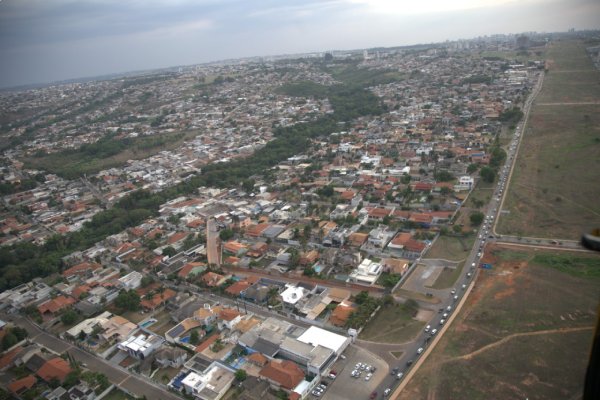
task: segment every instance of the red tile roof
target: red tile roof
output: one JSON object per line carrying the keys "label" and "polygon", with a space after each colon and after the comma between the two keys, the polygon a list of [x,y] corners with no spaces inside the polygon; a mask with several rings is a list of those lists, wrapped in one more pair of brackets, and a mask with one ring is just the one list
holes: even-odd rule
{"label": "red tile roof", "polygon": [[62,383],[65,379],[68,374],[72,371],[67,361],[59,357],[57,357],[47,361],[37,372],[37,375],[46,382],[50,382],[54,378],[58,379]]}
{"label": "red tile roof", "polygon": [[53,314],[72,304],[76,303],[76,300],[70,297],[68,297],[61,295],[55,298],[48,301],[38,306],[38,310],[40,314],[51,313]]}
{"label": "red tile roof", "polygon": [[25,377],[14,381],[10,383],[7,387],[10,391],[16,394],[19,394],[26,390],[31,388],[37,381],[34,375],[29,375]]}
{"label": "red tile roof", "polygon": [[245,281],[240,281],[233,284],[226,289],[225,292],[231,295],[236,296],[237,296],[243,291],[252,285],[249,282]]}
{"label": "red tile roof", "polygon": [[291,390],[297,386],[304,378],[304,373],[300,367],[294,362],[286,360],[280,361],[272,360],[260,370],[259,375],[279,384],[282,387],[286,389]]}
{"label": "red tile roof", "polygon": [[219,318],[225,321],[231,321],[241,315],[239,312],[233,309],[227,308],[225,308],[219,312]]}
{"label": "red tile roof", "polygon": [[14,359],[23,348],[21,346],[17,346],[0,357],[0,370],[1,370],[11,365]]}
{"label": "red tile roof", "polygon": [[89,272],[87,271],[92,271],[102,267],[101,266],[101,265],[94,263],[92,263],[84,262],[71,267],[67,269],[62,272],[62,275],[66,277],[73,275],[79,275]]}

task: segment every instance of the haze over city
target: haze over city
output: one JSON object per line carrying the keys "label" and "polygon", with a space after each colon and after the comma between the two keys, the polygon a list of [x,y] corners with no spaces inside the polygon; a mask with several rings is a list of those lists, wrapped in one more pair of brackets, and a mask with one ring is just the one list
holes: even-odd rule
{"label": "haze over city", "polygon": [[96,1],[80,2],[65,0],[44,1],[30,0],[3,0],[0,4],[0,88],[129,71],[199,63],[232,58],[308,52],[417,44],[503,33],[517,33],[527,31],[557,31],[570,29],[591,29],[600,27],[600,3],[593,0],[493,0],[485,1],[469,0],[451,1],[430,0],[417,2],[384,0],[280,1],[165,1]]}

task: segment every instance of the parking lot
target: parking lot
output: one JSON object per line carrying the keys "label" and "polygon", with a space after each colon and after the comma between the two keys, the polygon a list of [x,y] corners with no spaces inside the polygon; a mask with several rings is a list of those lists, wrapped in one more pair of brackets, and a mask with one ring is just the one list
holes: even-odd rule
{"label": "parking lot", "polygon": [[[328,400],[367,399],[389,372],[387,363],[377,356],[352,344],[345,353],[346,359],[339,359],[334,365],[332,369],[337,372],[337,378],[331,382],[328,388],[322,396],[323,399]],[[359,363],[369,365],[375,368],[369,381],[365,380],[368,373],[366,369],[362,370],[360,377],[352,377],[351,374],[355,367]],[[382,393],[378,393],[379,398]],[[311,398],[316,398],[311,395]]]}

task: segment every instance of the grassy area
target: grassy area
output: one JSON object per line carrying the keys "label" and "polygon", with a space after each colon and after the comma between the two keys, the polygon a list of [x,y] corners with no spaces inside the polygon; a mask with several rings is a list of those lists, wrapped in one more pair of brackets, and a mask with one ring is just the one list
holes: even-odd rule
{"label": "grassy area", "polygon": [[464,204],[464,207],[472,209],[480,209],[476,203],[480,202],[480,204],[486,205],[491,199],[492,195],[495,185],[494,183],[487,183],[480,179]]}
{"label": "grassy area", "polygon": [[393,293],[396,295],[407,299],[411,299],[420,301],[433,304],[437,304],[440,303],[440,299],[436,297],[427,297],[425,294],[408,290],[400,288]]}
{"label": "grassy area", "polygon": [[407,308],[402,305],[394,304],[381,309],[363,330],[360,335],[361,339],[377,342],[386,343],[404,343],[413,339],[421,330],[426,323],[413,319],[413,310]]}
{"label": "grassy area", "polygon": [[475,235],[471,235],[464,237],[449,236],[443,235],[438,237],[433,245],[426,253],[424,258],[433,259],[444,259],[454,261],[460,261],[465,259],[472,248],[475,240]]}
{"label": "grassy area", "polygon": [[595,325],[597,301],[599,293],[598,278],[562,272],[551,264],[561,264],[569,259],[575,259],[574,265],[592,268],[598,265],[600,257],[538,250],[515,251],[496,248],[492,253],[494,269],[480,273],[476,287],[447,333],[402,393],[399,399],[434,398],[440,400],[461,398],[476,399],[499,399],[512,398],[547,399],[579,398]]}
{"label": "grassy area", "polygon": [[445,267],[440,274],[431,288],[436,289],[446,289],[454,286],[464,267],[464,262],[462,262],[455,268],[451,268]]}
{"label": "grassy area", "polygon": [[164,150],[170,150],[180,147],[185,140],[189,140],[197,135],[197,130],[184,133],[171,133],[145,137],[141,137],[121,140],[112,139],[108,140],[102,140],[98,145],[94,144],[75,150],[67,150],[38,157],[30,157],[23,160],[29,168],[42,169],[70,179],[87,174],[93,174],[108,168],[124,165],[130,159],[144,159]]}
{"label": "grassy area", "polygon": [[550,71],[545,79],[543,89],[532,110],[522,142],[504,207],[511,213],[502,215],[498,223],[498,233],[514,235],[578,239],[582,233],[592,229],[600,218],[600,186],[592,183],[597,182],[597,171],[600,166],[600,104],[555,104],[559,102],[600,102],[600,71],[595,70],[585,53],[583,45],[576,42],[557,42],[549,49]]}

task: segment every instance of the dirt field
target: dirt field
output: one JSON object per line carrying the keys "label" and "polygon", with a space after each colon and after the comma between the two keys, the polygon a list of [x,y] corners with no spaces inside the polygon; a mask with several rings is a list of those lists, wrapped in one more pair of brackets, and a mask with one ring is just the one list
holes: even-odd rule
{"label": "dirt field", "polygon": [[520,150],[504,207],[511,214],[502,214],[497,229],[498,233],[526,236],[578,239],[582,233],[598,226],[600,219],[600,187],[597,183],[597,171],[600,166],[600,71],[594,70],[582,44],[574,42],[556,42],[548,50],[550,67],[541,92],[532,110]]}
{"label": "dirt field", "polygon": [[576,399],[580,396],[596,318],[596,310],[600,288],[600,275],[590,272],[600,268],[600,257],[596,255],[560,254],[544,251],[487,248],[485,261],[495,266],[489,271],[482,270],[477,280],[475,289],[453,324],[429,358],[401,394],[400,399],[427,399],[431,400],[460,399]]}

